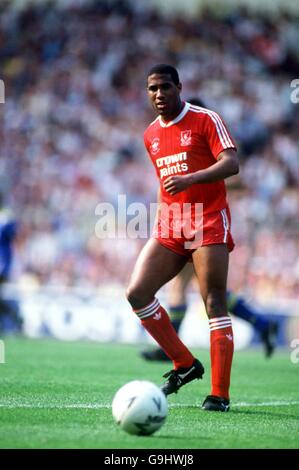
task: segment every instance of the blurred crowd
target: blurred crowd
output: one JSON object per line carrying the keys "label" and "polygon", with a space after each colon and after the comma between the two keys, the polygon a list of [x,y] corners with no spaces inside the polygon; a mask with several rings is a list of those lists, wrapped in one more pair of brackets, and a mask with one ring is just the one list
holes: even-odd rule
{"label": "blurred crowd", "polygon": [[[99,217],[94,210],[100,202],[110,202],[117,210],[117,196],[126,193],[127,203],[141,202],[147,205],[156,200],[157,180],[143,146],[143,131],[154,116],[147,102],[145,85],[147,71],[156,63],[171,63],[178,68],[183,85],[183,98],[198,97],[223,116],[238,144],[241,166],[241,174],[229,181],[229,195],[233,219],[233,231],[237,246],[231,258],[230,287],[239,291],[245,290],[257,298],[296,297],[299,293],[299,105],[291,101],[291,81],[299,76],[299,19],[282,12],[276,19],[253,15],[244,9],[220,17],[206,11],[196,18],[164,17],[145,2],[104,1],[63,9],[46,2],[17,11],[8,0],[0,4],[0,51],[1,79],[5,81],[6,102],[1,107],[1,140],[0,185],[20,224],[16,246],[15,275],[19,282],[31,282],[44,285],[97,286],[112,282],[125,284],[145,239],[108,238],[99,239],[94,232]],[[126,227],[117,226],[123,236]]]}

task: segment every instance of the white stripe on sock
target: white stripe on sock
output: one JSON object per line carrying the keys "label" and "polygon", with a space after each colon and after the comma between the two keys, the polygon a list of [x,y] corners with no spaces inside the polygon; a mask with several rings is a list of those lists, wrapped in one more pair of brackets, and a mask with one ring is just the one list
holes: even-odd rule
{"label": "white stripe on sock", "polygon": [[225,325],[230,324],[232,324],[231,320],[226,320],[228,321],[223,321],[215,323],[209,325],[210,327],[211,328],[217,326],[221,326],[225,324]]}
{"label": "white stripe on sock", "polygon": [[211,329],[213,326],[223,325],[225,323],[230,323],[232,322],[230,318],[229,318],[226,320],[218,321],[214,323],[210,323],[209,327],[210,325]]}
{"label": "white stripe on sock", "polygon": [[230,318],[225,319],[227,320],[223,320],[216,322],[211,323],[208,325],[212,327],[214,326],[225,323],[229,323],[227,322],[231,323],[232,322]]}
{"label": "white stripe on sock", "polygon": [[147,313],[147,312],[160,305],[159,301],[155,297],[154,301],[147,305],[147,306],[140,309],[134,310],[135,313],[139,316],[141,314]]}
{"label": "white stripe on sock", "polygon": [[222,317],[217,317],[209,319],[209,323],[210,325],[216,322],[217,324],[220,321],[225,321],[223,320],[227,321],[230,320],[231,322],[231,320],[230,316],[224,316]]}
{"label": "white stripe on sock", "polygon": [[229,324],[217,326],[210,328],[210,332],[215,330],[227,328],[232,326],[231,323],[227,323]]}
{"label": "white stripe on sock", "polygon": [[154,315],[159,312],[159,310],[160,306],[159,305],[156,309],[148,313],[140,315],[138,315],[138,318],[142,320],[146,318]]}
{"label": "white stripe on sock", "polygon": [[210,331],[215,331],[213,330],[220,329],[230,327],[232,326],[232,322],[230,317],[228,316],[224,316],[226,317],[218,317],[210,319],[209,322]]}
{"label": "white stripe on sock", "polygon": [[156,298],[156,302],[151,303],[151,307],[144,309],[140,312],[139,310],[137,314],[136,310],[135,312],[139,319],[143,319],[153,315],[158,312],[160,308],[160,304],[158,300]]}

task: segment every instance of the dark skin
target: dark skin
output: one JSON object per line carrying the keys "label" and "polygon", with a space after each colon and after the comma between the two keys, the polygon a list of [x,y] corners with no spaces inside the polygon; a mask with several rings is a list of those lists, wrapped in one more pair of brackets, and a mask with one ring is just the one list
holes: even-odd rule
{"label": "dark skin", "polygon": [[[154,296],[160,288],[178,274],[187,262],[187,257],[179,255],[161,245],[157,240],[152,238],[147,242],[139,256],[132,274],[127,293],[128,299],[134,309],[138,309],[143,307],[153,300]],[[226,286],[229,258],[227,244],[215,244],[197,248],[192,255],[194,267],[200,286],[201,292],[209,318],[219,317],[227,314],[226,299]],[[238,173],[238,162],[235,150],[227,149],[220,153],[216,162],[208,168],[186,175],[171,176],[165,179],[163,183],[165,189],[172,195],[179,193],[194,184],[208,183],[224,179]],[[148,77],[147,91],[149,100],[154,110],[165,123],[171,121],[179,115],[183,108],[183,104],[180,97],[182,87],[181,83],[175,85],[170,74],[154,74]]]}
{"label": "dark skin", "polygon": [[[186,175],[180,175],[170,176],[165,179],[163,183],[164,188],[172,195],[176,194],[195,184],[209,183],[224,179],[238,173],[239,169],[238,161],[236,153],[234,149],[226,149],[218,155],[216,163],[209,168]],[[147,88],[148,96],[153,108],[161,117],[164,122],[169,122],[179,115],[183,107],[180,95],[182,88],[181,82],[176,85],[172,80],[170,75],[163,75],[155,74],[148,77],[148,84]]]}
{"label": "dark skin", "polygon": [[171,76],[166,74],[154,74],[148,77],[147,91],[149,100],[155,112],[161,117],[164,122],[168,122],[174,119],[181,111],[183,107],[183,104],[180,97],[182,87],[181,83],[176,85],[172,80]]}

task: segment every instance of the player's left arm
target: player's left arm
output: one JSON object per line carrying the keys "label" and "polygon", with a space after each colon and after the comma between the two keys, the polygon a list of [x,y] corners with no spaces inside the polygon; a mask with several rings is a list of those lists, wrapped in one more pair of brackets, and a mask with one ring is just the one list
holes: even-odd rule
{"label": "player's left arm", "polygon": [[182,191],[195,184],[213,183],[214,182],[225,179],[239,173],[239,164],[236,149],[230,148],[220,152],[215,163],[208,168],[189,174],[185,175],[171,176],[165,179],[163,184],[166,191],[173,195]]}
{"label": "player's left arm", "polygon": [[236,150],[234,149],[225,149],[218,155],[216,163],[207,168],[203,170],[198,171],[189,175],[190,177],[190,184],[194,184],[211,183],[221,180],[223,180],[231,176],[238,174],[239,170],[239,163]]}

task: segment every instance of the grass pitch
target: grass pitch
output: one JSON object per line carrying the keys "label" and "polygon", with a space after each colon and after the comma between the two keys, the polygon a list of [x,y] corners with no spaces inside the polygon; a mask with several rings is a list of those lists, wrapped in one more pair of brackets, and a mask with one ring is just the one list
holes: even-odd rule
{"label": "grass pitch", "polygon": [[193,351],[206,367],[204,379],[187,385],[176,394],[169,397],[169,414],[163,427],[155,434],[149,437],[128,435],[115,425],[111,412],[111,403],[114,393],[126,382],[136,379],[150,380],[158,384],[162,383],[162,374],[171,368],[171,363],[147,363],[137,355],[140,347],[114,344],[82,343],[66,343],[53,340],[35,340],[6,338],[5,343],[5,364],[0,364],[0,448],[38,448],[162,449],[299,449],[299,364],[292,364],[288,351],[277,351],[271,360],[266,360],[261,350],[236,351],[234,359],[231,392],[231,411],[227,413],[212,413],[201,411],[200,406],[204,398],[210,392],[209,351]]}

